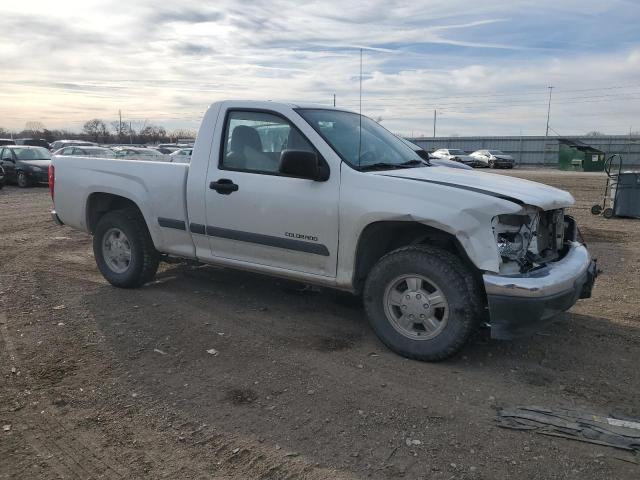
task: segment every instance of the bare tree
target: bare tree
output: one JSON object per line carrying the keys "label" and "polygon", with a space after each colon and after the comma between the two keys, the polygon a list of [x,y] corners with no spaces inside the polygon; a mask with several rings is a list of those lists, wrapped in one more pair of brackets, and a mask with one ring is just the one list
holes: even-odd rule
{"label": "bare tree", "polygon": [[146,125],[143,129],[139,131],[139,136],[143,142],[157,142],[162,139],[166,138],[166,132],[165,128],[161,126],[151,125]]}
{"label": "bare tree", "polygon": [[585,136],[592,137],[600,137],[605,136],[605,134],[599,131],[594,130],[586,133]]}
{"label": "bare tree", "polygon": [[196,131],[192,129],[176,129],[171,132],[169,136],[170,136],[173,141],[177,141],[180,139],[195,139],[196,135]]}
{"label": "bare tree", "polygon": [[37,135],[45,130],[44,124],[42,122],[38,121],[28,121],[25,125],[25,130],[30,133],[34,135]]}
{"label": "bare tree", "polygon": [[96,142],[99,142],[100,138],[104,139],[108,134],[107,128],[105,123],[100,119],[93,119],[84,123],[83,128],[83,132],[90,137]]}
{"label": "bare tree", "polygon": [[129,125],[124,122],[116,121],[111,121],[110,124],[113,131],[118,140],[118,142],[121,142],[123,137],[127,134],[128,130],[128,126]]}

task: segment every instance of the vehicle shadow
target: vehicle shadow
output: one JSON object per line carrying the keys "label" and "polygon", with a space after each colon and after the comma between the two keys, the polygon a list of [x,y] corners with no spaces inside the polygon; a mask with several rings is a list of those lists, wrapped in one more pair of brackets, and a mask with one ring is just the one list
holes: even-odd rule
{"label": "vehicle shadow", "polygon": [[[83,299],[105,341],[103,357],[111,357],[124,371],[123,379],[142,397],[178,411],[197,422],[207,422],[220,430],[258,436],[271,445],[282,445],[323,464],[356,471],[389,455],[389,443],[402,431],[410,428],[427,433],[435,450],[443,447],[437,440],[463,429],[472,440],[488,435],[494,440],[500,438],[498,432],[488,433],[486,421],[500,405],[582,406],[626,417],[640,416],[637,394],[640,389],[640,371],[637,367],[638,331],[597,317],[569,314],[566,321],[553,324],[531,337],[510,342],[497,342],[478,336],[457,356],[440,364],[407,360],[389,351],[373,334],[357,301],[328,290],[303,288],[298,284],[248,273],[207,266],[171,265],[163,268],[155,281],[137,290],[117,289],[104,284]],[[411,458],[399,461],[408,470],[414,467]],[[350,455],[358,444],[359,456]]]}
{"label": "vehicle shadow", "polygon": [[[475,383],[505,382],[534,388],[553,389],[557,393],[588,401],[608,404],[610,400],[629,414],[640,409],[637,398],[627,394],[631,385],[640,385],[640,374],[636,364],[640,343],[640,330],[616,324],[602,318],[568,313],[531,336],[510,341],[490,341],[486,332],[477,334],[457,356],[438,365],[406,360],[390,352],[372,333],[359,300],[349,295],[255,274],[207,266],[174,265],[163,269],[155,281],[139,290],[120,290],[105,286],[88,305],[100,307],[94,313],[116,349],[129,354],[146,349],[151,351],[159,344],[184,356],[183,361],[197,361],[208,348],[232,340],[234,351],[242,358],[253,355],[265,359],[265,352],[279,351],[281,358],[298,362],[301,355],[311,364],[325,361],[327,352],[336,352],[342,361],[352,358],[356,361],[373,356],[382,358],[377,367],[391,374],[397,367],[417,375],[436,369],[441,372],[464,370],[465,376]],[[629,380],[628,385],[611,383],[610,372],[614,369]],[[165,346],[161,338],[172,338]]]}

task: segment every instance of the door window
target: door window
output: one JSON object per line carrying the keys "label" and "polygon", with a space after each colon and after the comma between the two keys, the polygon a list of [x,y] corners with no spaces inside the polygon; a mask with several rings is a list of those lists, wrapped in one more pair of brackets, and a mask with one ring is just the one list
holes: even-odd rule
{"label": "door window", "polygon": [[10,149],[6,148],[2,150],[2,152],[0,158],[2,161],[11,160],[12,160],[12,154]]}
{"label": "door window", "polygon": [[241,111],[230,111],[226,120],[221,167],[227,169],[266,173],[279,173],[281,152],[288,149],[293,150],[316,151],[313,147],[292,124],[280,116],[263,112]]}

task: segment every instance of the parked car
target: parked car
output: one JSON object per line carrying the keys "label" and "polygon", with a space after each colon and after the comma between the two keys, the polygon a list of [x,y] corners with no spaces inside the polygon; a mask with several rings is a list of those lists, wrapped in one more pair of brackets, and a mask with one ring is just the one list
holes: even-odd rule
{"label": "parked car", "polygon": [[56,151],[64,147],[71,146],[99,146],[96,143],[87,141],[77,140],[59,140],[53,142],[50,147],[50,151]]}
{"label": "parked car", "polygon": [[12,139],[0,139],[0,146],[9,145],[15,145],[15,141]]}
{"label": "parked car", "polygon": [[151,148],[141,147],[119,146],[112,149],[117,159],[132,159],[152,161],[167,161],[167,155],[163,154],[157,150]]}
{"label": "parked car", "polygon": [[19,187],[24,188],[37,183],[48,183],[48,168],[50,164],[51,155],[49,151],[43,147],[27,146],[5,146],[0,148],[0,159],[5,172],[5,179],[7,183],[12,182],[16,183]]}
{"label": "parked car", "polygon": [[169,155],[171,162],[178,163],[189,163],[192,155],[193,148],[182,148],[175,151]]}
{"label": "parked car", "polygon": [[[251,271],[360,294],[371,326],[384,343],[403,356],[421,360],[442,360],[459,351],[480,324],[490,325],[492,337],[503,338],[538,330],[543,322],[570,308],[578,299],[590,297],[597,269],[579,235],[575,220],[564,211],[575,203],[569,192],[519,179],[426,165],[413,150],[377,122],[354,112],[269,102],[231,101],[215,103],[206,110],[189,164],[125,162],[96,158],[54,156],[51,172],[55,221],[93,234],[93,248],[98,269],[111,285],[123,288],[138,287],[154,279],[160,260],[170,257],[186,258],[216,265]],[[258,130],[268,126],[289,130],[282,143],[264,145]]]}
{"label": "parked car", "polygon": [[154,145],[150,145],[146,146],[149,148],[153,148],[158,150],[164,154],[170,154],[176,151],[185,146],[177,143],[164,143],[162,144]]}
{"label": "parked car", "polygon": [[438,149],[431,154],[433,157],[462,163],[466,165],[477,166],[478,161],[472,157],[466,152],[462,150],[458,149]]}
{"label": "parked car", "polygon": [[470,156],[476,159],[482,166],[492,168],[513,168],[514,164],[514,160],[512,156],[505,154],[499,150],[478,150],[470,154]]}
{"label": "parked car", "polygon": [[116,156],[115,152],[109,148],[92,146],[70,146],[59,149],[52,154],[55,155],[61,155],[66,156],[73,155],[77,156],[94,157],[112,158]]}
{"label": "parked car", "polygon": [[427,161],[432,165],[436,166],[440,166],[452,168],[472,170],[473,168],[469,166],[462,163],[449,160],[442,158],[435,157],[431,154],[418,145],[403,138],[398,137],[408,146],[421,158]]}
{"label": "parked car", "polygon": [[49,149],[50,148],[50,144],[44,139],[26,138],[21,138],[19,139],[15,139],[15,144],[18,145],[38,146]]}

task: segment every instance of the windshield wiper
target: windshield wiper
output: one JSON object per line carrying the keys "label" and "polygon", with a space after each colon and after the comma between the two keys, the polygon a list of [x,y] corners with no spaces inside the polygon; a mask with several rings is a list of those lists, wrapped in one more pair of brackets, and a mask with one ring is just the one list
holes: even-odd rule
{"label": "windshield wiper", "polygon": [[374,170],[397,169],[405,168],[409,168],[411,167],[400,164],[392,163],[379,162],[372,164],[359,166],[361,171]]}
{"label": "windshield wiper", "polygon": [[421,160],[415,159],[413,159],[399,164],[403,166],[408,166],[410,167],[415,166],[430,165],[430,163],[424,160],[420,159]]}
{"label": "windshield wiper", "polygon": [[410,168],[417,166],[421,166],[426,164],[421,160],[414,160],[416,159],[400,163],[394,163],[380,162],[368,165],[362,165],[360,168],[361,171],[374,170],[397,169]]}

